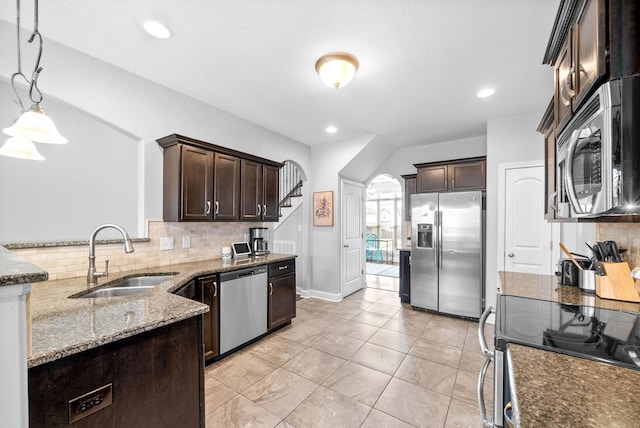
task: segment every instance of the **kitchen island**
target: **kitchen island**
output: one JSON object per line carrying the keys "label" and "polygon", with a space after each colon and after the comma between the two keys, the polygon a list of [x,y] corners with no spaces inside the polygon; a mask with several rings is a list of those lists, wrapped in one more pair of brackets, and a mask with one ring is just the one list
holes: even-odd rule
{"label": "kitchen island", "polygon": [[11,253],[3,249],[3,258],[12,268],[3,269],[0,283],[42,280],[37,284],[27,284],[31,290],[25,318],[28,327],[22,339],[30,344],[28,354],[22,353],[23,364],[28,367],[29,397],[29,425],[34,427],[51,425],[102,426],[204,426],[204,372],[202,315],[210,310],[207,305],[172,293],[199,277],[260,265],[268,265],[296,257],[291,255],[273,255],[228,261],[216,260],[171,265],[150,269],[132,270],[101,279],[100,285],[91,289],[105,288],[114,281],[134,276],[166,274],[172,275],[153,288],[136,295],[116,297],[79,298],[88,291],[85,277],[45,282],[47,274],[30,264],[14,259]]}
{"label": "kitchen island", "polygon": [[[532,347],[509,343],[507,347],[511,358],[520,424],[522,427],[543,426],[601,427],[605,426],[628,427],[636,426],[640,418],[640,407],[637,403],[637,398],[640,394],[640,368],[636,370]],[[640,304],[602,299],[591,293],[585,293],[574,287],[557,284],[556,277],[518,273],[500,272],[501,285],[499,290],[502,294],[627,312],[637,315],[640,311]]]}

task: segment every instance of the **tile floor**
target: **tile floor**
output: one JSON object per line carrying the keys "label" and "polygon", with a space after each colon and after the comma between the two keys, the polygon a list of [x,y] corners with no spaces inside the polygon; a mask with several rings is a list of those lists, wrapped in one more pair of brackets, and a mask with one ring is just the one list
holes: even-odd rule
{"label": "tile floor", "polygon": [[366,288],[336,303],[310,298],[297,301],[297,316],[290,325],[235,354],[205,368],[205,410],[207,427],[275,427],[279,428],[328,427],[394,428],[399,427],[481,427],[476,395],[476,383],[482,360],[477,337],[477,323],[413,310],[409,305],[401,304],[396,291]]}

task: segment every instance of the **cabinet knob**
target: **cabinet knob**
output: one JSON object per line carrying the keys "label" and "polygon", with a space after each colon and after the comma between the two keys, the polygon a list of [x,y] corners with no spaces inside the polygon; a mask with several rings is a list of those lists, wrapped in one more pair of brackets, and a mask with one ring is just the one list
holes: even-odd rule
{"label": "cabinet knob", "polygon": [[512,258],[514,257],[514,253],[512,252],[511,252],[507,254],[508,256],[508,257]]}

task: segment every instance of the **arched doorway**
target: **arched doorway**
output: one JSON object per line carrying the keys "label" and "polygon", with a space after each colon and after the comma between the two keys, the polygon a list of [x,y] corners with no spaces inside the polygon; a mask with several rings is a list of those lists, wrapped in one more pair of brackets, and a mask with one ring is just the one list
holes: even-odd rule
{"label": "arched doorway", "polygon": [[382,174],[373,178],[366,189],[366,220],[365,253],[367,288],[379,288],[396,291],[399,285],[398,274],[398,268],[399,260],[398,249],[401,244],[402,210],[402,188],[398,180],[386,174]]}

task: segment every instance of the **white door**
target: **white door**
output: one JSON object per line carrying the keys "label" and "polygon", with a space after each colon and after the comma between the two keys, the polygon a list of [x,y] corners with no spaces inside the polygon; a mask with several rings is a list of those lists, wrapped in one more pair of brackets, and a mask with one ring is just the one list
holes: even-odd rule
{"label": "white door", "polygon": [[364,283],[364,265],[363,244],[364,240],[363,235],[363,215],[364,185],[342,180],[342,219],[341,223],[342,257],[342,297],[345,297],[354,292],[362,288]]}
{"label": "white door", "polygon": [[505,168],[504,184],[504,267],[505,271],[529,273],[548,275],[552,274],[552,225],[544,219],[544,166]]}

